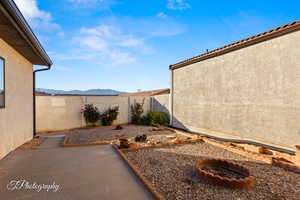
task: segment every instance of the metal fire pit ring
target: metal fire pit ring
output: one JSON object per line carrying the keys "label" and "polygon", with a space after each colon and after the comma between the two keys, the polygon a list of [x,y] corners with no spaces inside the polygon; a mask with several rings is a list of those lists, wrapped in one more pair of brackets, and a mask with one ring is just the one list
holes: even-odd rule
{"label": "metal fire pit ring", "polygon": [[[251,175],[249,169],[246,168],[240,165],[226,160],[216,159],[204,159],[206,160],[201,160],[196,162],[196,169],[199,176],[205,180],[206,180],[211,183],[231,188],[248,189],[254,186],[255,182],[255,178]],[[225,176],[221,176],[217,174],[215,174],[204,169],[206,167],[210,167],[208,166],[212,167],[216,166],[224,168],[235,172],[244,176],[243,178],[230,178]]]}

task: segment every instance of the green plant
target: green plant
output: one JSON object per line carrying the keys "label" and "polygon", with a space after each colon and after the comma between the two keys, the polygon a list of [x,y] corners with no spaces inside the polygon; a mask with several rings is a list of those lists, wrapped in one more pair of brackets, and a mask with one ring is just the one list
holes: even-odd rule
{"label": "green plant", "polygon": [[112,124],[115,119],[116,120],[119,113],[119,108],[117,105],[116,107],[110,108],[101,115],[101,119],[102,125],[107,126],[113,125]]}
{"label": "green plant", "polygon": [[157,111],[150,111],[147,116],[149,125],[154,126],[167,126],[169,123],[169,118],[167,114],[163,112]]}
{"label": "green plant", "polygon": [[143,134],[141,135],[137,135],[135,138],[135,142],[145,142],[147,139],[147,135]]}
{"label": "green plant", "polygon": [[141,124],[141,118],[144,111],[143,109],[144,101],[146,99],[143,99],[142,103],[134,102],[133,106],[132,104],[131,107],[131,122],[134,124]]}
{"label": "green plant", "polygon": [[88,123],[95,125],[96,122],[100,119],[100,115],[98,111],[98,108],[92,104],[86,104],[83,109],[82,112],[84,117],[87,124],[90,124]]}
{"label": "green plant", "polygon": [[142,116],[140,119],[139,123],[137,124],[142,125],[149,125],[150,124],[149,120],[148,115],[144,115],[146,116]]}
{"label": "green plant", "polygon": [[115,128],[115,130],[122,130],[124,128],[120,125],[117,125]]}

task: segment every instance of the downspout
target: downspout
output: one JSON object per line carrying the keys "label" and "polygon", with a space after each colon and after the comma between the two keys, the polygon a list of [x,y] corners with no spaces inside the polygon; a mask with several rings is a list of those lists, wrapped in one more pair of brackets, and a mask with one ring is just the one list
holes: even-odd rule
{"label": "downspout", "polygon": [[36,92],[36,73],[39,72],[43,71],[50,70],[51,66],[49,65],[47,68],[39,69],[33,71],[33,137],[37,137],[36,134],[36,94],[35,96]]}

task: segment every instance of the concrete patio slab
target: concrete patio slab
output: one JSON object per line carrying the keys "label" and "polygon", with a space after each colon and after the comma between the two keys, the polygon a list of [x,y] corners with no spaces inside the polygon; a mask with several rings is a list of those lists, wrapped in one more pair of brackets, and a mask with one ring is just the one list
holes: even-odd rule
{"label": "concrete patio slab", "polygon": [[[41,200],[45,199],[66,200],[74,200],[78,199],[91,200],[96,199],[106,200],[123,199],[133,200],[154,199],[151,195],[135,176],[120,159],[111,146],[96,146],[63,148],[58,145],[63,138],[48,138],[38,149],[23,151],[15,151],[0,161],[0,189],[1,199],[18,200]],[[27,189],[34,184],[43,184],[55,186],[59,186],[58,190],[54,187],[48,190],[42,189],[39,193],[37,189]],[[21,188],[22,182],[17,185],[15,181],[20,181],[25,180]]]}

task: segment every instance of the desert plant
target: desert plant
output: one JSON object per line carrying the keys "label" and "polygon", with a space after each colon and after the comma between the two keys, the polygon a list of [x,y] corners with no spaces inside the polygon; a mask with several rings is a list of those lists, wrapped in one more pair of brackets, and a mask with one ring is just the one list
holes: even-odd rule
{"label": "desert plant", "polygon": [[154,126],[167,126],[169,123],[169,118],[167,114],[163,112],[157,111],[150,111],[147,115],[149,125]]}
{"label": "desert plant", "polygon": [[135,138],[135,142],[145,142],[147,139],[147,135],[143,134],[144,135],[137,135]]}
{"label": "desert plant", "polygon": [[95,125],[96,122],[100,119],[100,115],[98,111],[98,108],[92,104],[86,104],[83,109],[82,112],[84,117],[87,124]]}
{"label": "desert plant", "polygon": [[150,122],[148,116],[149,115],[144,115],[146,116],[142,116],[140,119],[139,123],[137,124],[142,125],[146,125],[146,126],[150,124]]}
{"label": "desert plant", "polygon": [[115,128],[115,130],[122,130],[124,128],[120,125],[117,125]]}
{"label": "desert plant", "polygon": [[112,124],[115,119],[116,120],[119,113],[119,108],[117,105],[116,107],[110,108],[101,115],[101,119],[102,125],[107,126],[113,125]]}
{"label": "desert plant", "polygon": [[134,102],[133,106],[132,104],[131,107],[131,122],[134,124],[140,124],[141,122],[141,118],[144,111],[143,109],[144,101],[146,99],[143,99],[142,103]]}

